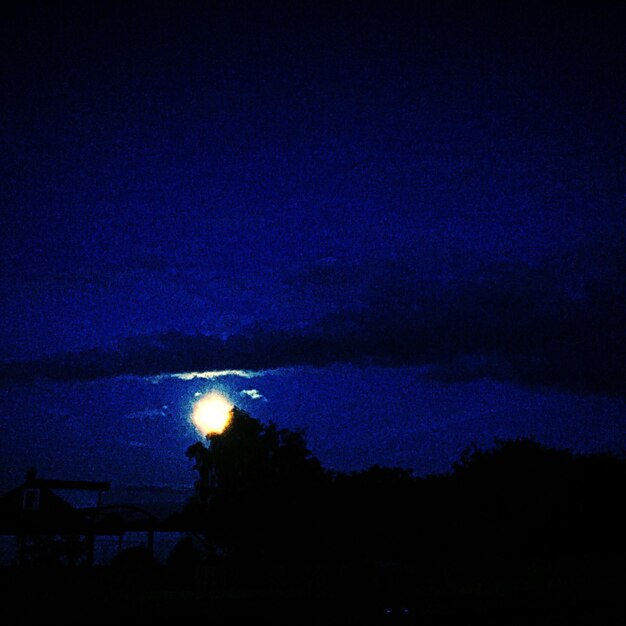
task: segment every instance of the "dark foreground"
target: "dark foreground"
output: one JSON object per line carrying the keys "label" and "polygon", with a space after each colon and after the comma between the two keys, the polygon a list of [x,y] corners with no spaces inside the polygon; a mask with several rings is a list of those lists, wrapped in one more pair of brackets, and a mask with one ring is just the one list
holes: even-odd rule
{"label": "dark foreground", "polygon": [[15,615],[14,623],[51,623],[56,619],[66,624],[173,623],[205,624],[266,623],[372,624],[398,623],[431,625],[505,624],[626,624],[626,580],[623,554],[610,559],[588,555],[576,558],[569,556],[559,560],[518,562],[513,569],[510,563],[490,564],[489,570],[459,567],[456,571],[422,572],[418,565],[395,562],[363,562],[349,564],[279,565],[261,567],[251,565],[200,567],[191,572],[162,567],[88,568],[7,568],[0,571],[4,615]]}
{"label": "dark foreground", "polygon": [[[416,478],[407,470],[375,467],[346,476],[325,471],[306,449],[302,435],[265,426],[242,412],[234,412],[231,427],[208,447],[196,443],[188,452],[199,475],[194,496],[182,512],[172,515],[164,527],[187,533],[159,566],[147,547],[122,550],[107,568],[78,567],[81,545],[68,536],[60,543],[51,535],[52,522],[61,523],[43,499],[37,511],[18,509],[24,495],[14,491],[5,496],[5,527],[26,535],[39,530],[38,540],[25,543],[20,566],[0,571],[3,607],[14,623],[113,624],[189,623],[194,624],[371,624],[400,623],[425,625],[550,624],[626,625],[626,510],[622,504],[626,486],[626,458],[610,454],[582,455],[551,449],[531,440],[497,441],[494,450],[468,449],[447,475]],[[102,517],[98,520],[78,517],[78,530],[127,531],[123,519]],[[70,509],[70,521],[81,512]]]}

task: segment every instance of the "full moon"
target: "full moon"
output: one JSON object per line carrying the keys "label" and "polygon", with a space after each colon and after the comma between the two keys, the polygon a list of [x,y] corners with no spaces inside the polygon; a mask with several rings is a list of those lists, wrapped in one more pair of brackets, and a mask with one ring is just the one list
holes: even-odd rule
{"label": "full moon", "polygon": [[222,433],[229,423],[232,416],[233,405],[222,395],[217,392],[211,392],[198,400],[193,409],[192,416],[193,423],[198,431],[205,437],[209,435]]}

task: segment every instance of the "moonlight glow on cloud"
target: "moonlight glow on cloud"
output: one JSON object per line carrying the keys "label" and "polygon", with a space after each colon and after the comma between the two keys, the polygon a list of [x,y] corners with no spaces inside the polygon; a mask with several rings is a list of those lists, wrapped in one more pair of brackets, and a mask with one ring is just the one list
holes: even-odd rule
{"label": "moonlight glow on cloud", "polygon": [[256,389],[247,389],[240,391],[241,395],[244,395],[249,397],[252,399],[257,400],[261,400],[261,399],[265,400],[265,397]]}
{"label": "moonlight glow on cloud", "polygon": [[254,372],[243,370],[220,370],[218,371],[190,372],[176,373],[169,375],[172,377],[187,381],[195,379],[213,379],[228,376],[235,376],[245,378],[251,378],[260,375]]}

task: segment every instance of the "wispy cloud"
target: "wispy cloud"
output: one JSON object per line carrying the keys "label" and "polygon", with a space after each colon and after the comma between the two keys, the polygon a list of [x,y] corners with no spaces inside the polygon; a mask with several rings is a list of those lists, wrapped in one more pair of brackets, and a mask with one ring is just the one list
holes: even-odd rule
{"label": "wispy cloud", "polygon": [[123,418],[130,420],[152,420],[159,419],[163,417],[167,416],[168,405],[163,405],[162,407],[156,408],[152,408],[134,412],[126,414]]}
{"label": "wispy cloud", "polygon": [[238,370],[201,371],[172,373],[173,374],[163,374],[156,376],[150,377],[150,380],[154,382],[159,382],[164,379],[169,378],[174,378],[186,381],[197,379],[207,379],[209,380],[224,377],[231,376],[249,379],[263,375],[263,372],[258,371]]}
{"label": "wispy cloud", "polygon": [[245,389],[247,390],[243,390],[239,393],[242,395],[248,396],[250,398],[254,400],[266,400],[265,396],[262,394],[256,389]]}

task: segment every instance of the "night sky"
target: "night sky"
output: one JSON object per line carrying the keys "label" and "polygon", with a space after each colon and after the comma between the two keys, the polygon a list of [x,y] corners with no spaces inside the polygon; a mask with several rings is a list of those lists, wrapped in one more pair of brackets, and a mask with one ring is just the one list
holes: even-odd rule
{"label": "night sky", "polygon": [[14,484],[32,464],[44,475],[110,480],[117,484],[174,487],[191,484],[194,477],[184,451],[198,436],[189,422],[190,407],[200,394],[216,388],[255,417],[305,431],[310,447],[326,467],[350,471],[376,463],[414,468],[417,474],[445,471],[468,443],[490,444],[494,437],[536,436],[542,442],[579,451],[626,449],[626,336],[625,85],[624,12],[616,3],[390,2],[375,3],[7,2],[0,21],[0,162],[2,250],[0,317],[0,455],[3,487]]}

